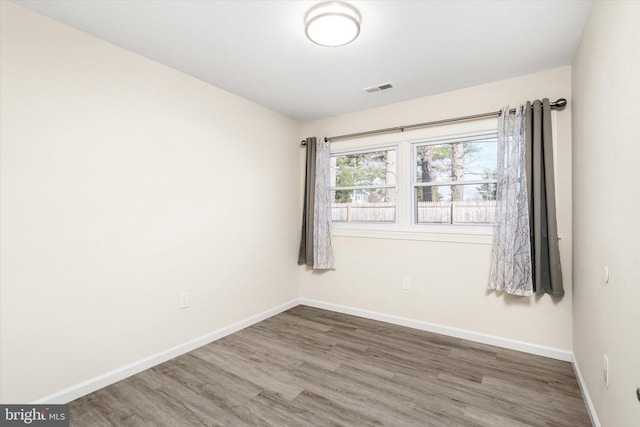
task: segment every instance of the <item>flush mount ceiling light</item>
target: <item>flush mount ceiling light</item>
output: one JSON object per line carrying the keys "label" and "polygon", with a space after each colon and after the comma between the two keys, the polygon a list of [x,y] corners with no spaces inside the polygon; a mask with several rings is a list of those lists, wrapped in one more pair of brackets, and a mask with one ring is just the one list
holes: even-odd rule
{"label": "flush mount ceiling light", "polygon": [[336,1],[332,1],[318,4],[310,9],[305,16],[305,32],[307,37],[313,42],[319,45],[331,47],[336,47],[345,45],[351,42],[357,38],[360,32],[360,15],[356,8],[346,3]]}

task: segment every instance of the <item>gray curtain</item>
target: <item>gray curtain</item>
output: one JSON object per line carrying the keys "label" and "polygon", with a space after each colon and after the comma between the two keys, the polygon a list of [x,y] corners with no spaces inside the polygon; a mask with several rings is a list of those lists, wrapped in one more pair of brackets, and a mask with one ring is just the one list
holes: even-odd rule
{"label": "gray curtain", "polygon": [[527,102],[525,123],[526,167],[529,210],[529,224],[531,240],[532,275],[534,291],[539,294],[549,293],[553,296],[560,297],[564,295],[557,230],[553,152],[551,120],[551,109],[549,101],[546,97],[541,101]]}
{"label": "gray curtain", "polygon": [[306,139],[306,158],[305,181],[305,188],[303,206],[302,230],[300,243],[298,264],[313,266],[314,262],[314,246],[313,242],[314,230],[314,217],[316,162],[316,137],[311,137]]}
{"label": "gray curtain", "polygon": [[331,240],[331,201],[329,179],[330,181],[330,154],[329,143],[323,138],[310,137],[306,139],[306,154],[305,187],[302,228],[298,264],[311,266],[315,269],[334,269],[334,258]]}

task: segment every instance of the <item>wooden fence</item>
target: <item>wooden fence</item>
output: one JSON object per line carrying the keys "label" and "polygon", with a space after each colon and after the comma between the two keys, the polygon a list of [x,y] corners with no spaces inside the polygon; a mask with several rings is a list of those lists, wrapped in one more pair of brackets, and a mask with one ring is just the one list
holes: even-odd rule
{"label": "wooden fence", "polygon": [[[428,224],[491,224],[495,222],[495,201],[469,201],[441,202],[419,202],[417,209],[417,222]],[[396,222],[396,203],[364,203],[360,204],[338,203],[332,204],[332,222],[374,222],[383,223]]]}
{"label": "wooden fence", "polygon": [[378,203],[360,203],[356,204],[344,203],[332,203],[332,222],[395,222],[396,208],[396,204],[389,202],[380,202]]}

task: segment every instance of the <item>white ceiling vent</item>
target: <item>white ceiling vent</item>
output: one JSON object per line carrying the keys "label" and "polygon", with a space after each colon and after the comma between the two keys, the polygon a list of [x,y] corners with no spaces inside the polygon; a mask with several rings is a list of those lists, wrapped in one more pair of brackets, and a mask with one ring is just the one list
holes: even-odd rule
{"label": "white ceiling vent", "polygon": [[391,83],[384,83],[386,84],[382,84],[370,87],[363,89],[365,92],[370,93],[391,89],[393,87]]}

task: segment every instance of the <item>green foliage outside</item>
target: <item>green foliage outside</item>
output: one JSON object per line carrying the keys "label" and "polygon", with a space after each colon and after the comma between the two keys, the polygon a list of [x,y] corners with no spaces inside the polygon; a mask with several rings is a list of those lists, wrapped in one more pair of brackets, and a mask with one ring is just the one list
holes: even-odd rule
{"label": "green foliage outside", "polygon": [[[386,185],[387,163],[387,151],[381,151],[341,156],[336,158],[336,188],[345,187],[379,185]],[[335,202],[340,203],[349,203],[353,202],[354,190],[336,190]],[[358,190],[370,193],[379,193],[379,197],[384,197],[384,189],[374,189],[370,190]]]}
{"label": "green foliage outside", "polygon": [[[474,158],[473,154],[481,150],[476,144],[461,142],[460,143],[425,146],[418,147],[417,152],[417,182],[429,182],[462,181],[465,171],[469,171],[473,163]],[[418,202],[435,202],[440,201],[444,198],[438,186],[427,186],[423,187],[419,187],[417,194]],[[463,186],[451,186],[451,196],[452,200],[464,200]]]}
{"label": "green foliage outside", "polygon": [[[482,172],[473,168],[479,166],[477,156],[482,156],[481,164],[486,164],[486,155],[481,146],[483,141],[477,140],[420,146],[416,150],[416,182],[421,183],[434,183],[463,182],[465,175],[480,176],[484,179],[495,179],[496,175],[495,169],[484,168]],[[338,190],[340,187],[379,186],[386,184],[388,173],[395,173],[388,169],[388,150],[375,152],[359,153],[335,157],[336,187],[334,202],[339,203],[353,203],[356,199],[356,195],[364,195],[368,201],[387,201],[386,189],[382,188]],[[417,187],[417,202],[435,202],[445,200],[461,201],[466,199],[464,194],[465,185],[449,185]],[[480,184],[474,188],[467,188],[467,200],[470,196],[484,200],[495,200],[496,192],[496,183]],[[392,161],[395,167],[395,156]]]}
{"label": "green foliage outside", "polygon": [[[486,183],[476,187],[481,196],[483,201],[491,201],[496,200],[497,188],[497,183]],[[482,179],[497,179],[497,173],[495,170],[485,169],[482,175]]]}

